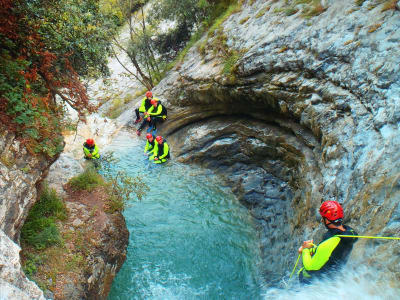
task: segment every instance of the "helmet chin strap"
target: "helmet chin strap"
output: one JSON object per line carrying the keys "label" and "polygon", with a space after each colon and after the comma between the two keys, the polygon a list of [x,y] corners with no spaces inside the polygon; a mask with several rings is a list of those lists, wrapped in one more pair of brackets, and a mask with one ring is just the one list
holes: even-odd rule
{"label": "helmet chin strap", "polygon": [[334,229],[328,226],[331,225],[331,224],[335,226],[334,228],[338,228],[341,224],[341,221],[339,224],[335,224],[335,222],[331,222],[331,221],[325,218],[322,218],[328,222],[323,221],[325,222],[323,222],[325,227],[328,229]]}

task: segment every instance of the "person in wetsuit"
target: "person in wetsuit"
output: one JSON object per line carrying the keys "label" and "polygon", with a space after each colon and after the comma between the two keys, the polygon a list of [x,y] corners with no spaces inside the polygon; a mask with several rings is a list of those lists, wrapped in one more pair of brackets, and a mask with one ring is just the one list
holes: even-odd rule
{"label": "person in wetsuit", "polygon": [[[148,111],[151,106],[151,101],[153,98],[153,96],[152,92],[151,91],[147,91],[144,98],[142,100],[140,107],[135,109],[136,118],[135,123],[135,124],[139,123],[142,119],[142,118],[140,115],[141,112],[143,114]],[[159,99],[155,98],[154,99],[158,99],[157,100]]]}
{"label": "person in wetsuit", "polygon": [[161,163],[165,163],[170,157],[169,145],[167,143],[161,136],[157,136],[153,154],[149,159],[150,160],[154,160],[154,163],[161,164]]}
{"label": "person in wetsuit", "polygon": [[83,150],[85,159],[90,159],[95,160],[100,158],[99,150],[93,139],[87,139],[85,143],[83,145]]}
{"label": "person in wetsuit", "polygon": [[145,155],[149,155],[149,156],[154,152],[155,142],[155,137],[150,133],[149,132],[146,136],[147,141],[145,146],[144,153]]}
{"label": "person in wetsuit", "polygon": [[322,241],[318,246],[314,245],[312,240],[304,241],[302,246],[298,249],[302,256],[303,267],[299,272],[299,278],[300,282],[308,284],[315,278],[321,277],[321,275],[328,275],[332,272],[337,271],[345,264],[356,240],[355,238],[339,237],[335,235],[358,235],[351,227],[342,224],[344,215],[341,205],[335,201],[325,201],[321,206],[319,210],[323,223],[328,230],[323,237]]}
{"label": "person in wetsuit", "polygon": [[164,105],[157,99],[152,99],[151,101],[151,105],[152,105],[149,109],[145,114],[149,116],[151,121],[150,122],[150,127],[152,127],[153,131],[157,131],[157,123],[159,123],[165,121],[167,117],[167,111]]}

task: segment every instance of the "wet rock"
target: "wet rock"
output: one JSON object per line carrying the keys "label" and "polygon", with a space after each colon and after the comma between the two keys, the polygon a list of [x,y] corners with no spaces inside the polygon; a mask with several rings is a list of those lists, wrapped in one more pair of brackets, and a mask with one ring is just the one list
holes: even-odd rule
{"label": "wet rock", "polygon": [[[167,135],[174,155],[181,161],[200,164],[220,172],[262,226],[262,247],[265,259],[264,270],[267,278],[280,278],[293,260],[293,249],[297,249],[302,240],[321,235],[323,228],[315,224],[314,211],[325,200],[336,200],[344,204],[347,220],[362,233],[367,231],[378,234],[384,230],[399,235],[394,224],[398,221],[398,175],[400,168],[399,152],[400,96],[400,53],[396,47],[400,41],[400,24],[399,11],[381,12],[364,8],[349,12],[355,5],[345,0],[326,1],[327,11],[307,21],[297,14],[287,18],[273,9],[283,3],[274,3],[264,15],[256,17],[253,12],[265,7],[265,1],[258,0],[250,7],[245,5],[224,23],[222,28],[230,48],[242,53],[232,74],[223,74],[224,61],[215,56],[212,39],[207,42],[205,59],[194,49],[189,52],[179,70],[173,70],[153,91],[169,100],[165,103],[170,113],[167,123],[160,129],[162,134]],[[386,257],[395,257],[393,248],[384,249],[378,244],[377,251],[382,248]],[[237,21],[248,17],[244,25]],[[359,242],[355,247],[364,247]]]}

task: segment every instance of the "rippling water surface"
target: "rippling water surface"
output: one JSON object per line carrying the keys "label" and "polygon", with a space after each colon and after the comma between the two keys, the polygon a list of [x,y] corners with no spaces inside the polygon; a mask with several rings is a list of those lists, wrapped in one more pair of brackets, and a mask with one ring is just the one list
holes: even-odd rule
{"label": "rippling water surface", "polygon": [[130,234],[127,259],[115,279],[108,299],[239,299],[261,299],[257,269],[260,258],[257,235],[247,210],[239,204],[228,188],[224,187],[219,179],[208,171],[192,166],[183,165],[172,160],[164,165],[156,165],[148,162],[143,154],[144,140],[122,133],[107,150],[113,150],[121,160],[115,167],[126,170],[131,176],[140,176],[151,189],[142,201],[132,203],[124,213]]}

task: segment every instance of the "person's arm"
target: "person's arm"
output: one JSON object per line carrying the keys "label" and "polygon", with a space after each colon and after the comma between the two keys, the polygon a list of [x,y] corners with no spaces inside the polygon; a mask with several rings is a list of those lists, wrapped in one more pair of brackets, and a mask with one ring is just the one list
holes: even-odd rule
{"label": "person's arm", "polygon": [[159,147],[157,142],[155,142],[154,149],[153,148],[153,153],[154,157],[157,157],[158,153]]}
{"label": "person's arm", "polygon": [[302,250],[302,259],[304,268],[308,271],[315,271],[319,270],[328,262],[331,255],[334,250],[340,242],[340,237],[331,237],[320,244],[316,249],[314,255],[312,255],[313,250],[307,248]]}
{"label": "person's arm", "polygon": [[162,110],[162,106],[160,103],[157,107],[157,111],[156,112],[152,112],[154,111],[154,106],[153,106],[149,109],[148,114],[151,116],[157,116],[161,114]]}
{"label": "person's arm", "polygon": [[162,159],[168,155],[169,151],[169,147],[167,143],[164,143],[164,151],[163,155],[160,156],[159,159]]}
{"label": "person's arm", "polygon": [[142,101],[141,106],[139,108],[139,112],[145,113],[144,112],[146,111],[145,106],[145,102],[146,98],[145,97]]}
{"label": "person's arm", "polygon": [[92,156],[92,157],[97,158],[99,158],[100,154],[99,156],[99,150],[96,144],[92,153],[91,152]]}
{"label": "person's arm", "polygon": [[149,141],[147,141],[145,146],[144,153],[148,152],[149,154],[153,152],[154,152],[154,145],[153,147]]}
{"label": "person's arm", "polygon": [[89,149],[84,146],[83,149],[85,157],[90,157],[91,155],[90,151],[89,150]]}

